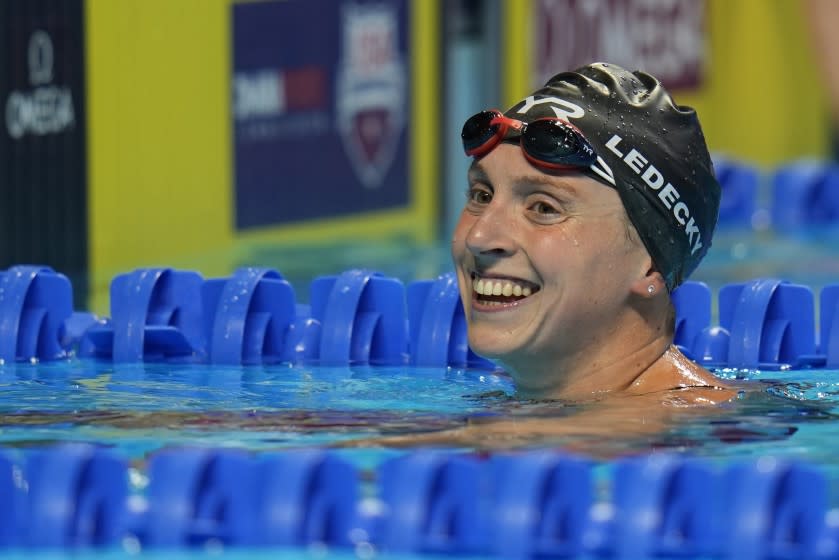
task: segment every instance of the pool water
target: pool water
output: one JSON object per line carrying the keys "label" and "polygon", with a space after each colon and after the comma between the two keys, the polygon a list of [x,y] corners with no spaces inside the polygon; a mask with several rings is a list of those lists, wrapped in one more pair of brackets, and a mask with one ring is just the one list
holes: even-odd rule
{"label": "pool water", "polygon": [[465,416],[478,412],[486,406],[477,394],[497,390],[512,394],[512,386],[505,377],[484,372],[421,368],[262,366],[257,367],[179,366],[159,364],[113,365],[108,363],[79,360],[48,364],[4,366],[0,369],[0,439],[6,445],[28,445],[67,440],[93,442],[114,446],[135,460],[163,446],[206,445],[234,446],[250,450],[274,449],[292,446],[326,445],[353,438],[369,437],[388,431],[443,428],[458,424]]}
{"label": "pool water", "polygon": [[[416,435],[459,428],[469,421],[491,422],[498,418],[533,418],[565,420],[586,409],[565,403],[520,401],[510,380],[500,372],[448,368],[273,366],[232,367],[154,364],[114,365],[106,362],[73,359],[59,363],[0,365],[0,441],[8,453],[20,453],[65,442],[83,442],[110,447],[131,461],[130,479],[134,492],[142,494],[148,460],[167,447],[237,448],[255,453],[313,447],[331,447],[363,473],[408,450],[377,445],[377,438],[398,435]],[[834,442],[839,440],[839,370],[742,371],[721,369],[716,374],[745,389],[738,398],[702,413],[684,416],[651,432],[633,436],[603,432],[492,442],[491,453],[511,449],[570,449],[595,460],[602,485],[608,483],[611,460],[654,452],[695,456],[723,467],[737,461],[765,457],[806,461],[821,468],[830,481],[830,505],[839,507],[839,463]],[[421,558],[359,550],[312,548],[247,551],[237,548],[224,550],[225,557],[242,558]],[[144,558],[191,558],[224,551],[211,544],[191,550],[141,552]],[[122,549],[114,551],[93,550],[69,552],[75,558],[101,559],[139,553],[128,540]],[[450,450],[468,452],[487,450],[485,442],[462,442]],[[61,553],[46,551],[37,558],[64,558]],[[2,558],[18,557],[7,551]]]}
{"label": "pool water", "polygon": [[[252,366],[244,367],[152,364],[116,365],[99,361],[72,360],[65,362],[0,366],[0,442],[7,447],[27,448],[69,441],[94,443],[112,447],[132,460],[141,462],[158,449],[175,446],[220,446],[260,451],[315,446],[341,446],[344,454],[366,465],[395,452],[376,444],[376,437],[418,434],[457,428],[471,421],[491,422],[496,418],[571,418],[583,408],[566,403],[518,401],[511,380],[499,372],[443,368],[382,367]],[[652,432],[632,437],[599,433],[494,442],[492,450],[570,446],[594,457],[607,459],[659,450],[684,451],[707,458],[723,460],[760,455],[806,459],[827,469],[839,480],[836,450],[824,442],[839,441],[839,370],[748,371],[720,370],[717,375],[748,388],[737,399],[703,413],[680,417]],[[468,451],[485,447],[483,442],[453,446]],[[352,441],[366,446],[357,448],[346,445]]]}
{"label": "pool water", "polygon": [[[0,364],[0,443],[12,455],[65,442],[83,442],[109,447],[132,462],[131,482],[139,492],[147,481],[142,474],[150,459],[166,448],[194,447],[233,448],[255,453],[306,448],[330,448],[363,471],[375,469],[389,459],[407,453],[405,445],[384,445],[381,438],[449,433],[469,424],[489,425],[508,418],[571,421],[586,409],[587,403],[531,402],[517,400],[511,380],[501,372],[448,368],[382,367],[368,366],[326,367],[309,365],[223,366],[141,363],[129,365],[74,358],[63,362]],[[615,459],[658,452],[694,456],[722,466],[759,457],[802,460],[821,469],[830,481],[830,507],[839,508],[839,381],[839,370],[794,370],[768,371],[723,369],[714,373],[743,389],[737,398],[720,406],[672,416],[653,429],[629,435],[616,431],[547,435],[486,441],[442,440],[452,451],[477,452],[513,449],[566,449],[594,459],[606,471]],[[724,284],[773,275],[811,286],[816,296],[823,285],[839,281],[839,262],[831,239],[814,237],[803,240],[722,231],[694,279],[708,283],[714,294]],[[299,300],[305,302],[308,281],[320,274],[332,274],[353,267],[374,269],[406,281],[434,276],[451,269],[445,247],[424,249],[400,245],[352,251],[332,248],[328,253],[281,249],[249,256],[247,264],[257,263],[280,270],[293,285]],[[366,551],[325,551],[316,547],[303,550],[241,551],[242,558],[365,558]],[[204,549],[173,554],[143,551],[144,557],[190,557],[220,551]],[[90,551],[90,558],[123,557],[130,547],[116,551]],[[38,558],[64,557],[61,553],[38,552]],[[637,418],[616,419],[616,424],[637,422]]]}

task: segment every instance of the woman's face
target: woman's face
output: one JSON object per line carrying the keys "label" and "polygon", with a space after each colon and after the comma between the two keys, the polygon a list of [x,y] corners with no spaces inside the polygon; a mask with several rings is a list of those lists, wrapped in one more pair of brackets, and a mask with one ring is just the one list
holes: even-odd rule
{"label": "woman's face", "polygon": [[649,270],[650,260],[641,242],[629,237],[625,211],[616,190],[576,172],[547,173],[527,163],[518,145],[503,143],[481,159],[474,162],[468,174],[468,198],[454,234],[452,247],[468,329],[470,346],[480,355],[501,360],[517,374],[519,364],[555,362],[582,353],[591,345],[606,343],[619,323],[619,315],[626,312],[633,282],[638,282]]}

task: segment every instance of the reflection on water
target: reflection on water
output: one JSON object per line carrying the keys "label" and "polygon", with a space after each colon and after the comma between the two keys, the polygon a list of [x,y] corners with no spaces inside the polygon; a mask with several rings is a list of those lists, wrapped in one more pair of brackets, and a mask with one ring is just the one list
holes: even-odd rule
{"label": "reflection on water", "polygon": [[[0,441],[9,446],[37,446],[62,441],[84,441],[113,446],[135,460],[166,446],[198,445],[233,446],[256,451],[307,446],[376,446],[384,442],[406,447],[416,438],[420,443],[442,445],[469,450],[556,447],[605,458],[660,450],[686,452],[718,460],[758,454],[809,460],[835,470],[836,447],[824,443],[839,440],[839,371],[718,372],[743,388],[738,398],[722,405],[688,410],[660,407],[662,414],[640,400],[638,405],[599,410],[600,403],[534,402],[516,400],[511,382],[503,375],[477,371],[405,368],[233,367],[138,365],[119,367],[99,362],[73,361],[58,363],[0,367]],[[348,453],[370,451],[348,449]]]}

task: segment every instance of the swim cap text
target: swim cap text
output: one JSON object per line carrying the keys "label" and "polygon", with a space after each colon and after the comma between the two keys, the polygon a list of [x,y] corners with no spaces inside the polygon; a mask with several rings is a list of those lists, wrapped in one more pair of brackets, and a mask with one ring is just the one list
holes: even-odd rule
{"label": "swim cap text", "polygon": [[684,227],[684,231],[688,239],[692,255],[703,247],[701,233],[696,224],[688,205],[680,200],[681,196],[677,188],[667,181],[660,171],[652,165],[644,155],[633,147],[625,154],[618,147],[623,139],[618,135],[613,135],[606,144],[607,148],[618,157],[634,172],[638,175],[651,190],[658,191],[657,195],[664,207],[671,212],[677,222]]}

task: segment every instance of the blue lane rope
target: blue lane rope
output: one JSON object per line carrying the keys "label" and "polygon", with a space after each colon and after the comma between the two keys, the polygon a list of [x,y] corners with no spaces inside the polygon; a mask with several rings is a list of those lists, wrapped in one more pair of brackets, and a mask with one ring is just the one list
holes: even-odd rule
{"label": "blue lane rope", "polygon": [[[0,274],[0,361],[58,360],[73,356],[128,362],[150,361],[239,364],[288,362],[329,365],[407,365],[493,369],[495,364],[475,354],[468,345],[465,319],[455,276],[449,272],[433,280],[419,280],[404,286],[401,281],[368,270],[348,270],[338,276],[318,277],[311,282],[312,305],[296,303],[294,291],[277,270],[244,267],[227,279],[203,279],[198,272],[166,269],[141,269],[114,277],[111,292],[113,319],[72,310],[72,288],[66,277],[46,267],[13,267]],[[825,286],[821,292],[819,332],[816,328],[813,289],[778,279],[758,278],[748,282],[723,285],[717,297],[720,325],[710,325],[713,297],[707,285],[689,280],[672,294],[677,317],[674,342],[690,358],[707,367],[759,368],[763,369],[836,367],[839,361],[839,290],[839,284]]]}
{"label": "blue lane rope", "polygon": [[337,453],[316,449],[251,454],[231,449],[194,448],[168,449],[152,456],[145,468],[149,485],[140,492],[129,489],[128,462],[109,450],[76,444],[23,452],[0,451],[0,549],[79,549],[119,547],[128,539],[146,549],[200,548],[212,542],[232,547],[309,546],[316,544],[348,549],[363,541],[384,552],[513,558],[598,556],[611,558],[698,557],[714,559],[829,559],[839,555],[839,535],[827,503],[828,486],[825,474],[810,464],[762,458],[720,467],[702,459],[663,454],[619,460],[610,465],[608,480],[593,476],[596,465],[587,459],[548,450],[483,456],[431,449],[420,450],[383,461],[372,473],[358,469]]}

